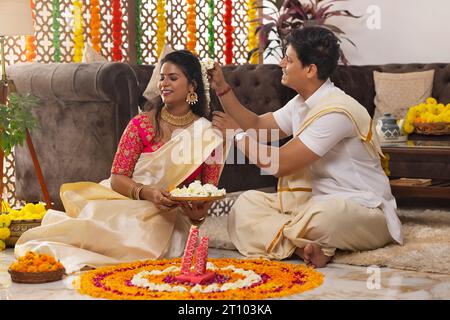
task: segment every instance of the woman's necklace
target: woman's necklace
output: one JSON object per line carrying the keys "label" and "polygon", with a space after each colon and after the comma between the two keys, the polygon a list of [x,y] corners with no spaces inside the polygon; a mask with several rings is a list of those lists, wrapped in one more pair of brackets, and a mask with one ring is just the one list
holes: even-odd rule
{"label": "woman's necklace", "polygon": [[172,114],[168,111],[167,105],[162,108],[161,114],[161,118],[166,122],[174,126],[185,126],[191,124],[195,119],[195,114],[190,109],[185,115],[181,116],[177,116]]}

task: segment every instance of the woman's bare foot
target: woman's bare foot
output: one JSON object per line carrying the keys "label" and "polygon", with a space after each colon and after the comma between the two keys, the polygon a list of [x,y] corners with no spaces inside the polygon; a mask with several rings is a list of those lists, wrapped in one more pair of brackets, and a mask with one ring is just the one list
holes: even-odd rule
{"label": "woman's bare foot", "polygon": [[318,244],[312,243],[305,245],[303,252],[304,261],[309,265],[310,264],[317,268],[321,268],[326,266],[327,264],[331,259],[331,257],[325,255]]}

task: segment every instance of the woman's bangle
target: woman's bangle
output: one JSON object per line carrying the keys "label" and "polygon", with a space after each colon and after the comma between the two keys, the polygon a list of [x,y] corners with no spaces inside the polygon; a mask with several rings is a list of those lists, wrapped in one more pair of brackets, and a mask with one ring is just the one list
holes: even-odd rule
{"label": "woman's bangle", "polygon": [[203,216],[203,217],[199,219],[195,219],[189,218],[189,220],[191,224],[192,225],[197,226],[197,227],[203,224],[206,218],[206,216]]}
{"label": "woman's bangle", "polygon": [[143,184],[139,183],[137,183],[132,187],[130,191],[129,198],[137,200],[139,200],[139,194],[143,187]]}
{"label": "woman's bangle", "polygon": [[220,92],[216,92],[216,94],[219,98],[220,97],[226,94],[232,90],[231,86],[229,84],[226,89]]}

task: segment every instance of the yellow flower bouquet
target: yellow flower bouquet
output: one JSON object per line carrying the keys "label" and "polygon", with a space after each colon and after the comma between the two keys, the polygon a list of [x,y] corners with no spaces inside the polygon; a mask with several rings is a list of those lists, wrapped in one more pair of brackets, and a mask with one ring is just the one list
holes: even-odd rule
{"label": "yellow flower bouquet", "polygon": [[422,134],[433,134],[437,135],[446,134],[450,134],[450,103],[446,105],[442,103],[438,103],[436,99],[431,97],[426,99],[426,102],[410,107],[403,123],[403,131],[408,134],[415,131]]}
{"label": "yellow flower bouquet", "polygon": [[42,203],[35,204],[31,203],[27,203],[24,207],[19,210],[11,209],[6,201],[2,201],[2,214],[0,214],[0,252],[7,246],[13,246],[22,233],[27,230],[40,225],[43,218],[46,213],[45,205]]}

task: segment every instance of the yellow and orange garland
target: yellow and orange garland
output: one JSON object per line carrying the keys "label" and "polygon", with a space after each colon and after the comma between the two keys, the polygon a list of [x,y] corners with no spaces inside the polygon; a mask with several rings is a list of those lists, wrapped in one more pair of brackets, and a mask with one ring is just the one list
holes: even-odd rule
{"label": "yellow and orange garland", "polygon": [[157,57],[160,57],[160,55],[164,47],[165,42],[166,38],[167,23],[166,20],[166,12],[165,7],[166,3],[165,0],[158,0],[157,3],[157,29],[156,40],[157,38],[156,49]]}
{"label": "yellow and orange garland", "polygon": [[82,12],[82,2],[79,0],[74,0],[73,5],[73,18],[74,50],[75,48],[73,60],[75,62],[81,62],[83,53],[84,45],[83,25]]}
{"label": "yellow and orange garland", "polygon": [[187,39],[186,48],[193,53],[196,53],[196,45],[197,41],[196,34],[196,0],[187,0],[188,5],[187,14]]}
{"label": "yellow and orange garland", "polygon": [[[255,21],[257,18],[257,1],[255,0],[249,0],[247,2],[247,6],[248,10],[247,11],[248,17],[247,21],[248,23],[248,51],[250,52],[255,49],[258,48],[258,43],[257,38],[255,33],[259,22]],[[259,56],[257,51],[256,53],[251,56],[250,61],[251,64],[258,64],[259,60]]]}
{"label": "yellow and orange garland", "polygon": [[[31,62],[35,60],[36,56],[36,47],[37,49],[36,42],[36,37],[33,35],[29,35],[31,36],[26,36],[25,41],[25,49],[26,61]],[[30,0],[30,3],[32,15],[33,25],[35,22],[35,4],[33,0]]]}
{"label": "yellow and orange garland", "polygon": [[[196,285],[196,288],[210,286],[212,282],[217,289],[210,292],[195,290],[193,285],[176,282],[175,276],[179,274],[181,258],[166,260],[153,260],[100,268],[83,274],[78,279],[78,283],[74,283],[80,293],[99,298],[135,300],[164,299],[179,300],[194,299],[192,300],[205,299],[211,300],[218,299],[222,300],[235,299],[262,299],[279,297],[296,294],[316,288],[323,283],[323,274],[305,265],[285,263],[261,259],[208,259],[208,265],[216,268],[216,274],[211,283]],[[242,283],[246,273],[257,275],[258,282],[253,282],[250,286],[236,289],[224,289],[224,285],[230,288],[232,283]],[[142,275],[140,279],[146,281],[148,287],[136,285],[136,276]],[[163,290],[174,287],[179,290]],[[158,291],[153,288],[160,288]]]}
{"label": "yellow and orange garland", "polygon": [[100,28],[101,24],[100,13],[100,9],[99,0],[91,0],[90,5],[90,33],[91,41],[93,49],[100,53],[101,48],[100,43]]}

